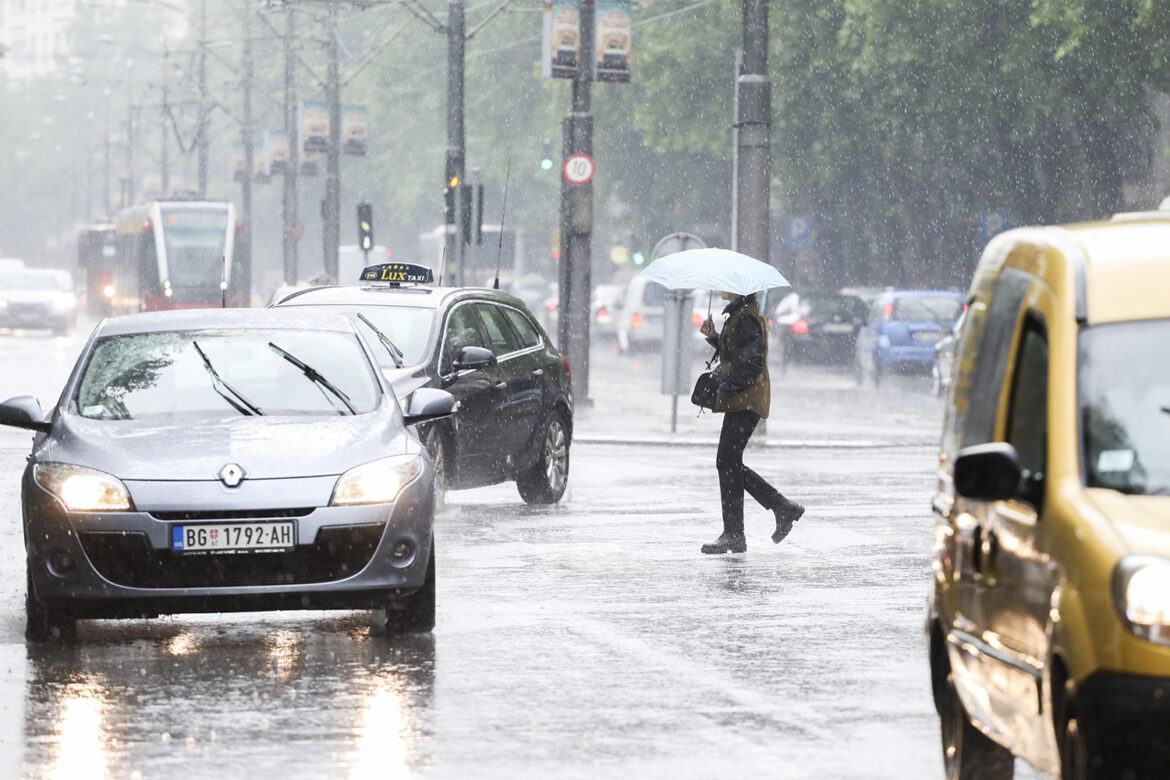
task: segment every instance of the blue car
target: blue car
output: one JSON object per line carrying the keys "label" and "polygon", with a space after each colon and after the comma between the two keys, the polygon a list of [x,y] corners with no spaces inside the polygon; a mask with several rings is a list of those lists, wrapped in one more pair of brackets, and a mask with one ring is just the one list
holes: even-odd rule
{"label": "blue car", "polygon": [[893,371],[929,371],[933,364],[936,343],[947,334],[964,309],[965,301],[961,293],[935,290],[923,291],[904,290],[884,292],[876,299],[857,337],[855,351],[855,367],[859,384],[864,384],[868,376],[873,378],[874,385],[880,384],[884,376]]}

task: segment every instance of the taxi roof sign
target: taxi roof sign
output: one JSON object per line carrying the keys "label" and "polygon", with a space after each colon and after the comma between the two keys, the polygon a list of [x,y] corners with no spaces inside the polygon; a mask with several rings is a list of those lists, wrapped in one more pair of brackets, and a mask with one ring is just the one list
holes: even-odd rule
{"label": "taxi roof sign", "polygon": [[365,268],[360,275],[360,280],[364,282],[386,282],[394,286],[405,284],[428,284],[433,282],[433,273],[431,268],[420,265],[394,262],[374,265]]}

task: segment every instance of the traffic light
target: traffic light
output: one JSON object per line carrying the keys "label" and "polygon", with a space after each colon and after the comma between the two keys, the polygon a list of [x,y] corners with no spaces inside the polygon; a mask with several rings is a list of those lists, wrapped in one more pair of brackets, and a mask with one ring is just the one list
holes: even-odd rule
{"label": "traffic light", "polygon": [[553,169],[553,143],[551,139],[546,137],[542,141],[542,157],[540,165],[542,170],[547,171]]}
{"label": "traffic light", "polygon": [[472,186],[468,184],[459,185],[461,233],[464,243],[470,243],[472,238]]}
{"label": "traffic light", "polygon": [[445,223],[451,225],[455,224],[455,192],[459,182],[458,177],[452,175],[444,189],[444,209]]}
{"label": "traffic light", "polygon": [[645,257],[643,253],[639,251],[632,252],[631,258],[635,266],[642,266],[645,261]]}
{"label": "traffic light", "polygon": [[373,249],[374,241],[372,207],[369,203],[362,202],[357,205],[357,213],[359,245],[362,250],[367,252]]}
{"label": "traffic light", "polygon": [[482,182],[475,185],[475,203],[472,240],[475,245],[482,245],[483,241],[483,211],[484,189]]}

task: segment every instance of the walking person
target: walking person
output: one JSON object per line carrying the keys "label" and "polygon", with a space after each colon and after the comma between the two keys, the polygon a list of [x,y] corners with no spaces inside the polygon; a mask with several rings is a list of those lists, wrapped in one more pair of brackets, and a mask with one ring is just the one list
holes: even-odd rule
{"label": "walking person", "polygon": [[786,498],[764,479],[743,464],[743,454],[752,433],[761,419],[767,419],[770,405],[770,383],[767,366],[767,330],[755,295],[740,295],[724,292],[721,297],[730,302],[723,311],[728,317],[722,332],[717,332],[710,315],[699,330],[716,349],[720,361],[717,377],[720,381],[714,411],[725,413],[715,464],[719,477],[723,524],[723,532],[714,542],[702,545],[701,552],[708,554],[741,553],[746,551],[744,528],[744,490],[765,508],[773,512],[777,524],[771,539],[777,544],[784,539],[804,512],[803,505]]}

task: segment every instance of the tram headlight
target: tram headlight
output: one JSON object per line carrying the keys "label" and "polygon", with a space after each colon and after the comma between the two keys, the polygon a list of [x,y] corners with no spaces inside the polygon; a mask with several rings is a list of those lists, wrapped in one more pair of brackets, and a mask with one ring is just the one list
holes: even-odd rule
{"label": "tram headlight", "polygon": [[116,292],[116,288],[112,285],[106,285],[103,289],[103,293],[106,298],[113,298]]}

